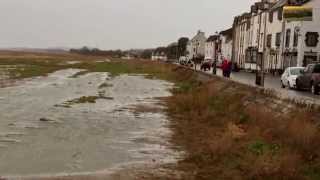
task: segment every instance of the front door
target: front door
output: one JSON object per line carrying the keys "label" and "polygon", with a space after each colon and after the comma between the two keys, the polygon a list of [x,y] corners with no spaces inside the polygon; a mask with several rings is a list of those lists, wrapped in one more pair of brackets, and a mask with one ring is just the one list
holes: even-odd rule
{"label": "front door", "polygon": [[310,66],[309,64],[305,70],[304,75],[302,77],[302,83],[301,81],[303,88],[310,88],[311,83],[310,85],[313,69],[314,67],[315,66],[311,64]]}

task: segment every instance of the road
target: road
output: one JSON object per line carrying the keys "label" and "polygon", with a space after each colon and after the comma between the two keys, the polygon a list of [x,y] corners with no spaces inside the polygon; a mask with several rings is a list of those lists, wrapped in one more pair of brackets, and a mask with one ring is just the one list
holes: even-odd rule
{"label": "road", "polygon": [[[316,104],[320,105],[320,96],[314,95],[312,94],[308,91],[300,91],[292,90],[287,88],[283,89],[281,86],[280,81],[280,77],[278,76],[274,76],[267,74],[265,80],[265,88],[267,89],[271,89],[275,91],[279,97],[287,99],[294,99],[302,102],[304,101],[308,103]],[[256,86],[255,82],[256,74],[254,73],[245,72],[241,71],[242,72],[233,72],[231,75],[231,80],[241,83],[253,86]],[[222,77],[222,73],[221,69],[217,69],[217,75]],[[200,65],[198,65],[196,70],[200,71]],[[207,71],[205,72],[212,75],[212,71]]]}

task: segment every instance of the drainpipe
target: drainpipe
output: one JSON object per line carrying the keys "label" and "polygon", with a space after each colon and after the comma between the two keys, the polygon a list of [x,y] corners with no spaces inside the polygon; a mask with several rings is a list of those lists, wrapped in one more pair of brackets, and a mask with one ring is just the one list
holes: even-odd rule
{"label": "drainpipe", "polygon": [[283,20],[282,25],[282,40],[281,47],[282,45],[281,49],[281,53],[279,58],[281,59],[279,59],[281,62],[281,70],[284,70],[284,54],[285,40],[285,36],[286,22],[283,16],[282,18],[282,22]]}

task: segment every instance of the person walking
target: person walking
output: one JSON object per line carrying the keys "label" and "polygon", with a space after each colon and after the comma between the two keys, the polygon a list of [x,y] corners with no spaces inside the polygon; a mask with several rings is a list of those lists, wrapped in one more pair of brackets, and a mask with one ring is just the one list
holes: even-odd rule
{"label": "person walking", "polygon": [[227,59],[224,58],[222,64],[221,69],[222,67],[223,77],[227,77],[228,67],[228,63]]}
{"label": "person walking", "polygon": [[229,78],[230,78],[232,70],[232,63],[233,62],[229,61],[227,63],[227,72],[225,73],[227,73],[226,77]]}

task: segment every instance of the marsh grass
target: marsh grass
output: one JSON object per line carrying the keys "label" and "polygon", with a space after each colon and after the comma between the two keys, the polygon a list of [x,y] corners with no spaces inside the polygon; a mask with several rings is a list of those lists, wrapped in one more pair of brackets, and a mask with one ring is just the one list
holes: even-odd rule
{"label": "marsh grass", "polygon": [[99,99],[109,100],[111,100],[115,99],[111,97],[107,97],[101,94],[102,95],[96,96],[82,96],[82,97],[70,100],[67,101],[62,103],[63,104],[59,104],[55,105],[55,107],[59,107],[70,108],[74,105],[79,104],[86,104],[88,103],[90,104],[97,103],[95,102]]}
{"label": "marsh grass", "polygon": [[[300,105],[291,104],[291,111],[286,113],[274,109],[274,103],[282,102],[270,91],[265,91],[235,84],[231,82],[215,79],[216,80],[196,87],[191,88],[187,91],[176,91],[176,94],[168,99],[168,112],[173,119],[172,129],[174,129],[173,142],[174,142],[186,148],[188,152],[188,156],[179,163],[181,169],[188,167],[194,168],[192,176],[195,179],[312,179],[312,177],[319,177],[320,151],[320,134],[317,119],[319,112],[315,111],[311,111],[306,107],[302,109]],[[277,104],[277,108],[286,107]],[[312,171],[306,171],[306,169],[312,169]]]}
{"label": "marsh grass", "polygon": [[[194,86],[188,85],[186,81],[190,81],[190,75],[193,75],[188,71],[184,71],[187,73],[182,75],[174,71],[174,65],[157,62],[151,62],[147,60],[124,61],[119,59],[113,59],[110,61],[104,61],[107,57],[91,56],[86,56],[74,54],[52,54],[34,53],[12,52],[0,52],[0,65],[7,65],[16,66],[16,68],[12,68],[9,73],[11,78],[20,79],[38,76],[45,76],[58,70],[70,68],[78,69],[82,69],[84,70],[72,76],[75,78],[81,75],[92,72],[108,72],[112,78],[113,77],[123,74],[137,74],[144,75],[148,78],[154,78],[172,81],[176,82],[179,87],[183,86],[187,89]],[[76,61],[79,63],[73,64],[67,64],[72,61]]]}

